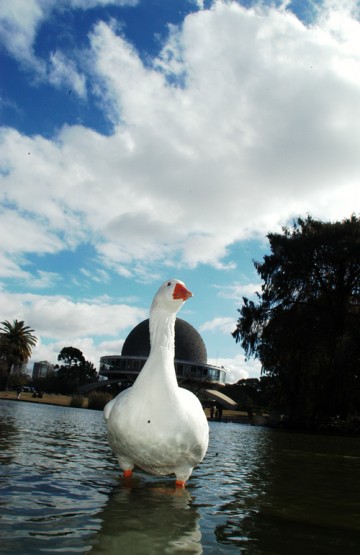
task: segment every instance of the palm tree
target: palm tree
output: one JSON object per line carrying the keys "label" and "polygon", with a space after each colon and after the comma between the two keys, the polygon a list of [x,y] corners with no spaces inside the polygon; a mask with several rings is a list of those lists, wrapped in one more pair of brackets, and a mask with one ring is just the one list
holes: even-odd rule
{"label": "palm tree", "polygon": [[35,347],[37,342],[37,337],[31,334],[35,331],[29,327],[24,325],[24,321],[19,321],[15,319],[12,324],[8,321],[1,322],[2,327],[0,329],[0,358],[6,363],[7,375],[8,377],[14,364],[22,365],[27,362],[31,355],[33,347]]}

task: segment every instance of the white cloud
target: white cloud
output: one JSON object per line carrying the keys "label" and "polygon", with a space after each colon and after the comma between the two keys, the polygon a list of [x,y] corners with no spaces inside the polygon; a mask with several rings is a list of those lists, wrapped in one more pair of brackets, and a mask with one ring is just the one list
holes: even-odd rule
{"label": "white cloud", "polygon": [[87,10],[97,7],[114,6],[135,6],[139,0],[62,0],[60,7],[58,0],[12,0],[9,2],[1,2],[0,7],[0,34],[1,40],[9,52],[17,59],[23,61],[30,61],[33,56],[33,47],[38,29],[54,10],[78,9]]}
{"label": "white cloud", "polygon": [[49,59],[45,59],[36,55],[34,49],[37,33],[43,24],[56,10],[61,11],[78,9],[87,10],[98,7],[113,6],[121,7],[126,5],[135,6],[139,0],[64,0],[60,3],[56,0],[12,0],[8,2],[4,1],[0,3],[0,41],[9,53],[13,57],[28,70],[32,71],[37,80],[47,81],[58,88],[62,87],[69,88],[81,98],[86,98],[86,80],[84,74],[78,70],[77,53],[74,53],[74,58],[70,59],[62,52],[58,50],[50,54]]}
{"label": "white cloud", "polygon": [[48,342],[44,343],[40,336],[38,342],[34,350],[28,364],[29,371],[32,372],[34,362],[36,362],[45,360],[53,364],[57,364],[60,351],[65,347],[70,346],[77,348],[83,352],[85,359],[93,363],[96,369],[99,370],[99,361],[101,356],[110,355],[117,355],[121,354],[122,345],[124,341],[120,339],[111,341],[103,341],[95,344],[93,337],[74,337],[70,340],[63,340]]}
{"label": "white cloud", "polygon": [[[3,279],[27,280],[30,286],[52,286],[58,275],[27,265],[29,253],[52,254],[89,242],[98,254],[91,274],[84,266],[82,274],[95,282],[108,282],[111,269],[121,276],[146,282],[159,277],[164,267],[193,268],[203,263],[225,271],[235,266],[228,258],[229,248],[237,241],[279,229],[293,217],[307,213],[324,220],[342,219],[360,210],[360,127],[360,24],[353,11],[355,2],[326,1],[313,22],[307,26],[286,10],[260,7],[247,9],[234,2],[216,2],[211,10],[203,9],[188,16],[181,28],[173,27],[159,57],[144,64],[133,46],[117,33],[115,25],[97,24],[90,36],[90,50],[82,55],[91,61],[91,71],[85,63],[80,72],[78,53],[56,50],[50,58],[36,58],[33,47],[39,28],[58,4],[55,0],[14,0],[0,4],[0,31],[9,53],[56,87],[67,86],[85,100],[88,85],[98,92],[100,104],[113,125],[113,135],[104,136],[83,126],[65,125],[55,137],[26,136],[11,128],[2,128],[0,171],[0,237],[0,274]],[[65,297],[18,296],[2,294],[2,319],[20,316],[37,330],[43,340],[37,349],[42,358],[53,349],[47,339],[54,339],[56,349],[65,342],[81,341],[97,357],[99,330],[112,337],[145,316],[140,310],[102,300],[77,302]],[[221,295],[238,303],[242,296],[252,296],[259,286],[244,279],[222,288]],[[258,366],[249,367],[240,357],[224,362],[234,376],[258,372]],[[228,332],[236,320],[218,317],[202,325],[204,330]],[[68,0],[62,9],[81,9],[124,2]]]}
{"label": "white cloud", "polygon": [[218,295],[223,298],[230,299],[237,303],[242,303],[243,297],[255,297],[256,293],[260,293],[261,289],[261,283],[247,283],[235,282],[227,285],[217,286],[216,287],[219,291]]}
{"label": "white cloud", "polygon": [[100,268],[92,268],[91,271],[81,267],[80,271],[84,276],[95,282],[105,284],[109,282],[110,278],[109,273],[104,270]]}
{"label": "white cloud", "polygon": [[[189,16],[178,39],[186,81],[182,89],[169,86],[160,73],[144,68],[133,49],[103,24],[98,27],[93,42],[98,61],[98,70],[118,107],[120,118],[131,128],[133,151],[143,170],[142,175],[156,175],[156,187],[152,194],[152,201],[167,201],[174,227],[187,228],[188,238],[184,256],[191,265],[194,260],[210,263],[220,259],[226,251],[226,245],[254,229],[266,229],[300,212],[318,210],[321,216],[334,206],[334,197],[341,201],[338,213],[350,213],[354,208],[354,175],[358,176],[357,147],[360,135],[353,118],[353,108],[359,114],[358,91],[341,79],[334,68],[333,61],[345,56],[341,45],[323,30],[304,27],[294,16],[272,10],[264,13],[245,10],[236,4],[226,5],[218,3],[216,9]],[[359,57],[354,47],[353,57],[359,66]],[[217,49],[209,50],[215,36]],[[177,206],[169,204],[169,191]]]}
{"label": "white cloud", "polygon": [[[49,337],[56,338],[61,337],[70,339],[75,336],[81,337],[91,335],[93,336],[116,335],[129,326],[135,325],[144,315],[144,311],[139,308],[123,305],[97,303],[90,304],[87,302],[74,302],[68,299],[61,297],[51,297],[47,298],[43,296],[38,299],[34,297],[30,298],[29,303],[24,312],[31,311],[32,322],[40,334]],[[42,322],[46,322],[45,328]]]}
{"label": "white cloud", "polygon": [[[308,28],[285,10],[246,9],[235,3],[218,2],[211,11],[203,10],[187,17],[175,45],[185,79],[181,87],[169,83],[155,60],[153,68],[144,66],[133,47],[104,23],[98,23],[91,37],[94,77],[102,87],[104,103],[111,100],[116,126],[113,136],[105,137],[81,126],[65,127],[54,140],[22,136],[14,130],[3,131],[3,179],[8,201],[27,213],[27,223],[43,236],[36,244],[38,249],[73,247],[90,235],[100,256],[123,275],[130,275],[140,266],[157,260],[194,267],[201,262],[225,269],[222,261],[230,244],[256,232],[265,233],[292,217],[308,212],[323,219],[344,217],[360,209],[358,188],[360,133],[357,123],[360,116],[360,71],[354,71],[351,82],[337,71],[343,62],[354,64],[360,70],[360,59],[354,29],[359,29],[359,23],[347,16],[337,22],[336,34],[329,26],[330,16]],[[55,55],[60,80],[66,61],[59,53]],[[351,40],[343,41],[351,22]],[[83,94],[83,83],[79,81],[79,94]],[[55,234],[63,245],[56,245]]]}
{"label": "white cloud", "polygon": [[46,289],[55,285],[60,279],[59,273],[52,272],[48,272],[37,270],[36,274],[27,279],[27,284],[29,288],[38,289]]}
{"label": "white cloud", "polygon": [[226,375],[226,383],[235,383],[241,379],[254,378],[259,378],[261,374],[261,365],[259,361],[254,359],[246,360],[244,354],[240,354],[232,358],[209,358],[208,363],[223,367],[227,370]]}
{"label": "white cloud", "polygon": [[33,252],[35,245],[37,253],[48,253],[55,252],[60,249],[62,243],[56,235],[50,232],[48,228],[43,221],[37,221],[13,209],[5,210],[0,210],[0,234],[2,238],[2,249],[7,252]]}
{"label": "white cloud", "polygon": [[34,56],[32,47],[39,27],[46,15],[46,2],[42,2],[38,0],[13,0],[10,2],[2,2],[0,5],[0,34],[1,40],[11,55],[25,63],[38,66],[39,65]]}
{"label": "white cloud", "polygon": [[58,50],[52,53],[51,52],[48,70],[48,78],[50,83],[56,87],[60,88],[63,87],[69,87],[70,91],[74,91],[79,97],[84,98],[86,97],[86,80],[84,75],[78,72],[74,61],[68,58],[61,52]]}
{"label": "white cloud", "polygon": [[205,332],[203,331],[220,332],[226,334],[233,332],[236,326],[236,322],[235,322],[234,318],[228,317],[216,317],[209,321],[204,323],[199,327],[200,331]]}
{"label": "white cloud", "polygon": [[120,354],[123,339],[121,335],[129,328],[133,327],[147,317],[147,311],[137,307],[113,302],[111,303],[105,299],[77,302],[65,297],[28,294],[10,294],[0,290],[0,303],[2,307],[2,321],[15,319],[22,320],[34,330],[39,342],[32,355],[32,361],[41,360],[48,360],[53,363],[62,347],[71,345],[83,351],[87,359],[97,364],[99,358],[110,350],[120,348],[116,354]]}
{"label": "white cloud", "polygon": [[[247,359],[242,348],[238,345],[239,354],[231,357],[212,357],[208,356],[208,364],[212,364],[216,366],[220,366],[226,368],[226,383],[235,383],[241,379],[254,378],[259,378],[261,374],[261,365],[259,361],[255,359]],[[205,334],[209,332],[218,336],[220,334],[229,335],[236,329],[236,318],[226,317],[216,317],[211,320],[206,322],[199,326],[199,331]],[[211,343],[211,337],[208,342]]]}
{"label": "white cloud", "polygon": [[11,278],[15,277],[19,279],[28,279],[31,277],[29,273],[21,269],[21,265],[22,259],[21,257],[17,257],[11,256],[6,252],[0,252],[0,264],[1,278]]}

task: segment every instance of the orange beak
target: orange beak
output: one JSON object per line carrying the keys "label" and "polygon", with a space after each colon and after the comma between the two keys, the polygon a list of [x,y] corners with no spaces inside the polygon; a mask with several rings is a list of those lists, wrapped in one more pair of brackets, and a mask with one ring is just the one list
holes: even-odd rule
{"label": "orange beak", "polygon": [[191,292],[190,291],[186,289],[186,287],[181,284],[177,283],[174,290],[173,297],[175,300],[180,299],[184,301],[193,296]]}

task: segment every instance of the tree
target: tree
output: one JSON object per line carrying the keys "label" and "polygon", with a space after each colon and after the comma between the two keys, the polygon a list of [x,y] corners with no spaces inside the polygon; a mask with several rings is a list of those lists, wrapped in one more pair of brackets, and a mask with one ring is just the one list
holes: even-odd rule
{"label": "tree", "polygon": [[96,381],[98,379],[95,367],[91,362],[85,360],[85,358],[81,350],[73,347],[64,347],[58,355],[58,361],[62,361],[64,364],[60,366],[57,372],[57,376],[59,381],[60,391],[65,394],[77,392],[75,391],[83,385]]}
{"label": "tree", "polygon": [[13,373],[8,377],[7,384],[8,389],[15,390],[21,389],[23,386],[28,385],[29,381],[29,376],[26,372],[22,371],[18,371],[20,372]]}
{"label": "tree", "polygon": [[253,412],[253,410],[258,410],[261,404],[260,397],[260,380],[255,378],[256,379],[240,379],[237,383],[233,384],[226,384],[224,390],[225,394],[226,394],[237,402],[240,410],[247,411],[250,416]]}
{"label": "tree", "polygon": [[2,327],[0,329],[1,336],[0,347],[0,357],[5,364],[7,379],[14,365],[22,366],[23,364],[27,363],[32,354],[32,350],[36,345],[37,341],[37,337],[33,335],[34,330],[29,327],[24,325],[24,321],[19,321],[15,319],[12,324],[8,321],[1,322]]}
{"label": "tree", "polygon": [[64,363],[63,367],[70,369],[75,367],[78,368],[85,363],[85,359],[83,353],[79,349],[72,347],[64,347],[61,351],[58,356],[58,361],[63,361]]}
{"label": "tree", "polygon": [[234,336],[236,341],[240,341],[247,355],[257,357],[261,361],[264,375],[272,377],[272,387],[276,384],[278,407],[287,413],[292,424],[310,425],[318,418],[337,416],[345,418],[360,411],[360,221],[355,215],[341,222],[325,223],[309,218],[303,219],[299,218],[292,228],[284,228],[282,234],[268,234],[271,254],[265,256],[262,263],[255,261],[255,268],[263,280],[262,289],[257,302],[244,298]]}

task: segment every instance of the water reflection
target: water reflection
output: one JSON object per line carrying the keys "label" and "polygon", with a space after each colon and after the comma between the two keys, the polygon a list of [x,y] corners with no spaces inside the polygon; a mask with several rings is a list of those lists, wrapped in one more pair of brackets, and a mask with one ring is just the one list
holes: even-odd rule
{"label": "water reflection", "polygon": [[190,493],[186,490],[175,489],[166,483],[134,479],[129,487],[123,481],[111,496],[105,508],[99,515],[102,521],[101,531],[92,542],[94,546],[90,555],[116,554],[123,555],[143,555],[172,553],[201,554],[202,550],[198,511],[192,506]]}
{"label": "water reflection", "polygon": [[202,464],[194,470],[186,490],[175,490],[173,477],[160,480],[138,472],[130,485],[120,479],[118,466],[108,447],[102,414],[95,411],[0,401],[0,550],[1,554],[88,553],[92,555],[160,554],[249,555],[299,555],[307,551],[319,555],[358,554],[360,540],[360,439],[292,434],[236,424],[211,423],[209,450]]}
{"label": "water reflection", "polygon": [[101,524],[96,514],[105,503],[115,481],[108,472],[113,466],[106,444],[105,433],[98,412],[4,401],[1,404],[0,450],[4,455],[1,459],[0,490],[1,506],[0,553],[50,553],[56,551],[84,552],[92,546],[87,544],[87,539],[99,530]]}
{"label": "water reflection", "polygon": [[[242,525],[249,519],[251,523],[258,513],[261,501],[267,489],[270,478],[268,475],[267,460],[271,442],[271,436],[268,430],[235,424],[212,423],[211,428],[209,452],[200,471],[196,486],[201,487],[201,501],[206,500],[206,505],[199,508],[204,517],[202,522],[203,544],[206,553],[210,553],[211,548],[217,541],[215,553],[239,553],[239,546],[243,549],[240,553],[246,553],[250,540],[248,532]],[[195,492],[194,497],[194,504],[198,502]]]}
{"label": "water reflection", "polygon": [[[255,431],[238,429],[237,435],[242,436],[242,442],[236,442],[233,448],[232,458],[237,461],[237,468],[231,468],[238,476],[237,488],[227,486],[227,466],[224,466],[224,477],[219,485],[220,499],[224,499],[228,493],[228,500],[218,505],[218,513],[224,513],[225,518],[215,526],[215,533],[218,543],[223,546],[238,546],[243,554],[275,554],[302,553],[307,550],[321,554],[344,552],[358,554],[360,540],[360,443],[358,438],[342,438],[296,434],[260,429]],[[222,441],[226,442],[228,438],[222,431]],[[229,438],[234,433],[230,429]]]}

